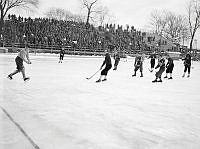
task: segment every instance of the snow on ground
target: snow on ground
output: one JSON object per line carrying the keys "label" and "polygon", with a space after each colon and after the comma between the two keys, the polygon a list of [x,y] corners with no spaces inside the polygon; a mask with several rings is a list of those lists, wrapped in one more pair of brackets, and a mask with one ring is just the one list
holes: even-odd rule
{"label": "snow on ground", "polygon": [[[13,81],[6,78],[8,74],[15,70],[15,64],[14,60],[16,55],[10,55],[0,54],[0,93],[1,95],[0,104],[25,131],[34,142],[42,149],[200,149],[200,92],[199,88],[200,76],[200,63],[194,62],[190,78],[182,78],[183,68],[183,61],[175,61],[175,66],[173,74],[173,80],[169,80],[163,79],[163,83],[152,83],[151,81],[155,79],[155,72],[150,73],[148,69],[150,65],[149,59],[145,60],[144,67],[144,77],[140,79],[138,71],[136,77],[132,78],[134,58],[122,59],[119,64],[117,71],[110,70],[107,82],[95,83],[100,74],[98,73],[95,77],[90,80],[86,79],[99,69],[104,59],[103,57],[92,57],[94,58],[68,56],[64,58],[64,63],[58,63],[58,56],[49,56],[31,55],[32,65],[25,65],[27,76],[32,77],[29,82],[24,83],[21,74],[15,75]],[[14,133],[8,125],[9,121],[4,119],[5,115],[1,110],[0,129],[0,148],[7,149],[29,149],[26,139],[20,131]]]}

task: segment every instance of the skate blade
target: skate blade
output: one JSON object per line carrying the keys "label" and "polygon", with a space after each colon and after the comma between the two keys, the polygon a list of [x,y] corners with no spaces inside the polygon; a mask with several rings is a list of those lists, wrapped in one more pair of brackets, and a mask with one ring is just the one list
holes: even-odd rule
{"label": "skate blade", "polygon": [[31,78],[24,80],[24,82],[28,82],[30,79]]}

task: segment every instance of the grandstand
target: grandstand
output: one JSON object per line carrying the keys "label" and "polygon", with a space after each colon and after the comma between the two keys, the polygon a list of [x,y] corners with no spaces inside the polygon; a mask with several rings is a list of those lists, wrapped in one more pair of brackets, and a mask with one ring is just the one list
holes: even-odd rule
{"label": "grandstand", "polygon": [[14,52],[17,50],[14,48],[23,48],[26,41],[29,44],[31,49],[35,52],[44,52],[57,53],[63,46],[66,52],[70,54],[101,54],[104,50],[105,47],[113,46],[121,50],[121,53],[131,54],[140,50],[140,45],[142,42],[142,36],[141,32],[134,29],[134,27],[123,29],[122,26],[117,26],[114,24],[108,24],[104,26],[95,27],[92,25],[86,27],[85,23],[70,21],[57,20],[44,18],[37,18],[33,19],[29,17],[30,18],[24,18],[19,16],[13,15],[8,15],[8,19],[5,21],[4,34],[3,32],[4,37],[1,41],[1,45],[8,48],[10,52]]}
{"label": "grandstand", "polygon": [[150,54],[152,51],[163,52],[171,51],[176,52],[181,52],[181,48],[179,48],[179,45],[175,44],[171,41],[163,37],[159,36],[154,33],[150,32],[143,32],[134,28],[134,26],[129,27],[128,24],[125,28],[122,26],[114,24],[107,24],[104,26],[95,27],[92,25],[86,26],[86,24],[82,22],[67,21],[43,18],[24,18],[19,16],[13,15],[8,15],[8,19],[5,21],[5,25],[3,31],[3,37],[1,37],[0,43],[1,47],[6,47],[8,50],[8,52],[16,52],[20,48],[24,48],[26,42],[28,43],[31,50],[30,51],[34,53],[59,53],[60,49],[64,48],[66,54],[75,55],[102,55],[105,48],[110,48],[112,53],[117,50],[121,53],[121,56],[125,56],[128,55],[132,56],[137,53],[141,53]]}

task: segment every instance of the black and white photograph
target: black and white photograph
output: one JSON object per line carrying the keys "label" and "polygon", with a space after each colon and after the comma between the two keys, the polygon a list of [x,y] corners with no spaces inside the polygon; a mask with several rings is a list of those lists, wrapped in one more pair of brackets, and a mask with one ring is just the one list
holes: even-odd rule
{"label": "black and white photograph", "polygon": [[200,0],[74,0],[0,0],[0,149],[200,149]]}

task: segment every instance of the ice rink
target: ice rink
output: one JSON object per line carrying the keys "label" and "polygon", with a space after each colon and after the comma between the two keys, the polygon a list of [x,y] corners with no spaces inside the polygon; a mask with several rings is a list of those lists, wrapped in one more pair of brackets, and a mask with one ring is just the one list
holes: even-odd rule
{"label": "ice rink", "polygon": [[200,149],[200,62],[193,62],[190,78],[182,78],[183,70],[183,61],[175,61],[175,66],[172,80],[163,79],[163,83],[152,83],[151,81],[155,79],[155,72],[149,72],[150,60],[146,59],[144,63],[144,77],[140,78],[139,70],[136,77],[132,77],[134,58],[121,59],[117,71],[110,70],[106,82],[94,83],[99,78],[100,72],[90,80],[85,79],[97,71],[101,67],[104,57],[92,57],[64,56],[64,63],[58,63],[58,55],[49,56],[41,55],[30,55],[31,65],[24,64],[26,69],[26,74],[32,78],[29,82],[24,83],[21,74],[14,75],[13,80],[8,80],[7,75],[15,70],[15,60],[16,54],[11,55],[7,54],[0,54],[0,141],[0,149],[106,149]]}

